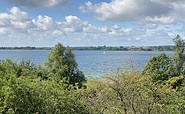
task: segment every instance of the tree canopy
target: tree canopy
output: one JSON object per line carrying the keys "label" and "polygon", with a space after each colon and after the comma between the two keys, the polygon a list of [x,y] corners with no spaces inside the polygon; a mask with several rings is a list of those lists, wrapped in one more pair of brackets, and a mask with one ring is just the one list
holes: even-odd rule
{"label": "tree canopy", "polygon": [[44,63],[45,68],[49,71],[48,72],[52,77],[55,81],[59,81],[65,79],[68,84],[76,85],[76,84],[80,87],[82,87],[84,81],[85,83],[86,79],[84,75],[77,67],[78,65],[75,59],[75,57],[72,51],[69,47],[64,47],[62,44],[58,43],[58,44],[54,46],[48,55]]}
{"label": "tree canopy", "polygon": [[177,76],[178,76],[177,67],[176,69],[175,64],[171,58],[166,55],[167,54],[162,53],[162,54],[156,57],[152,57],[147,63],[144,67],[143,70],[143,74],[146,74],[151,76],[154,82],[162,82],[169,79],[170,78]]}
{"label": "tree canopy", "polygon": [[173,57],[177,70],[179,75],[182,74],[184,74],[183,66],[185,61],[185,57],[184,53],[185,43],[183,39],[182,39],[178,34],[174,40],[173,40],[175,44],[174,53],[175,51],[174,59]]}

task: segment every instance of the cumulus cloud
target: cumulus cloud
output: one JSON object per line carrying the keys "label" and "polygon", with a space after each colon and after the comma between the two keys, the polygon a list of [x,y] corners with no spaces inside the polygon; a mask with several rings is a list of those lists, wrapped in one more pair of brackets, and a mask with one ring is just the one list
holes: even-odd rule
{"label": "cumulus cloud", "polygon": [[12,32],[12,30],[15,31],[23,31],[27,29],[32,27],[33,25],[31,21],[31,19],[26,12],[21,11],[19,8],[16,7],[12,7],[14,8],[11,8],[8,12],[0,13],[0,23],[1,33],[3,32],[1,31],[6,31],[6,33],[11,30]]}
{"label": "cumulus cloud", "polygon": [[17,5],[28,7],[49,7],[47,8],[52,7],[53,7],[61,5],[66,3],[68,0],[8,0],[10,4],[11,3]]}
{"label": "cumulus cloud", "polygon": [[87,21],[83,21],[78,18],[77,16],[72,16],[70,15],[65,17],[65,21],[63,22],[58,22],[57,24],[59,29],[60,29],[65,32],[82,32],[84,27],[88,26],[88,22]]}
{"label": "cumulus cloud", "polygon": [[173,9],[167,5],[166,5],[148,0],[113,0],[109,3],[105,2],[94,4],[93,4],[89,1],[83,5],[79,7],[80,10],[85,13],[86,12],[92,12],[96,14],[96,19],[100,20],[101,21],[110,20],[119,21],[132,20],[142,18],[148,16],[154,16],[167,14]]}
{"label": "cumulus cloud", "polygon": [[51,17],[44,15],[46,16],[43,16],[39,15],[37,19],[33,19],[32,21],[34,25],[35,25],[37,30],[47,30],[52,29],[53,25],[53,19]]}
{"label": "cumulus cloud", "polygon": [[89,1],[80,6],[79,9],[84,13],[89,13],[94,14],[95,19],[99,20],[100,21],[124,21],[122,22],[129,21],[138,21],[138,22],[142,20],[149,22],[155,23],[166,24],[171,24],[179,22],[184,22],[185,14],[185,1],[183,0],[112,0],[109,2],[102,2],[93,4],[93,3]]}
{"label": "cumulus cloud", "polygon": [[65,35],[65,33],[59,30],[55,30],[54,32],[53,30],[53,35],[56,36],[60,36]]}
{"label": "cumulus cloud", "polygon": [[[170,25],[174,23],[174,19],[169,16],[167,19],[167,15],[162,17],[162,16],[146,17],[144,22],[140,22],[140,24],[136,25],[132,24],[131,26],[117,25],[98,26],[94,25],[87,21],[81,20],[79,17],[71,15],[65,17],[64,21],[55,21],[53,18],[46,15],[40,15],[35,18],[30,17],[27,13],[16,7],[14,7],[6,12],[0,12],[0,31],[1,39],[6,36],[7,41],[16,42],[24,44],[33,42],[41,45],[38,46],[45,46],[49,45],[49,46],[53,45],[57,42],[61,42],[67,45],[74,45],[74,41],[76,45],[102,45],[100,44],[107,45],[122,45],[130,43],[136,43],[133,45],[142,44],[148,44],[145,42],[155,40],[160,41],[160,39],[156,39],[153,37],[157,33],[160,32],[156,37],[163,38],[161,37],[169,38],[173,37],[171,33],[178,33],[178,30],[183,30],[185,29],[175,27]],[[171,38],[168,42],[172,41]],[[163,30],[164,28],[164,32],[161,32]],[[163,43],[165,43],[165,38]]]}
{"label": "cumulus cloud", "polygon": [[[132,29],[130,28],[124,28],[120,26],[117,25],[109,26],[95,27],[97,26],[93,25],[86,21],[81,20],[81,19],[76,16],[74,16],[70,15],[65,17],[65,21],[60,21],[58,22],[54,20],[50,17],[46,15],[42,16],[42,15],[37,16],[37,18],[32,18],[25,12],[16,7],[12,8],[6,12],[2,13],[0,13],[0,34],[3,35],[7,35],[10,37],[14,37],[14,36],[27,39],[31,39],[35,42],[46,40],[50,38],[61,38],[59,37],[68,38],[74,38],[73,41],[79,41],[77,42],[84,41],[88,41],[97,40],[97,43],[100,37],[102,38],[100,39],[107,38],[115,38],[127,36],[131,33]],[[35,38],[36,36],[37,40]]]}

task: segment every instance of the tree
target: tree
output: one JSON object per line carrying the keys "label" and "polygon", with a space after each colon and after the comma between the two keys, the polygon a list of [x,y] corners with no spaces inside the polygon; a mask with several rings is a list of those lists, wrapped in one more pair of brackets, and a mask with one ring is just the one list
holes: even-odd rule
{"label": "tree", "polygon": [[152,57],[147,63],[144,67],[143,70],[143,74],[146,74],[151,76],[154,82],[162,82],[169,79],[169,78],[173,77],[178,76],[178,74],[176,66],[174,64],[173,60],[165,54],[163,52],[162,54],[156,57]]}
{"label": "tree", "polygon": [[182,40],[178,34],[174,40],[173,40],[175,44],[174,53],[175,51],[174,60],[175,64],[177,68],[178,74],[181,75],[179,74],[184,74],[183,67],[184,61],[185,63],[185,58],[184,51],[185,43],[183,39]]}
{"label": "tree", "polygon": [[77,67],[78,65],[75,59],[75,56],[72,51],[69,47],[64,47],[62,44],[58,43],[58,44],[54,46],[54,47],[50,52],[44,64],[46,68],[51,74],[53,78],[57,81],[59,81],[65,79],[67,84],[76,85],[76,84],[80,87],[82,87],[84,81],[85,82],[86,80],[84,74],[80,71],[79,71]]}

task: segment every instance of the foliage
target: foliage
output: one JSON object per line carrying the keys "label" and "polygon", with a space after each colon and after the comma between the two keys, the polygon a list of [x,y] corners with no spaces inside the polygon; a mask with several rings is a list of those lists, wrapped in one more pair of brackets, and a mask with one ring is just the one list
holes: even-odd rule
{"label": "foliage", "polygon": [[178,34],[174,40],[175,45],[174,52],[175,52],[174,59],[175,64],[179,75],[182,74],[184,74],[184,71],[183,66],[185,61],[185,57],[184,52],[185,43],[183,39],[182,40]]}
{"label": "foliage", "polygon": [[83,92],[83,96],[82,99],[87,105],[87,107],[92,107],[96,113],[111,114],[176,114],[180,114],[182,110],[179,108],[183,106],[178,105],[178,104],[180,100],[175,89],[172,88],[171,85],[156,85],[149,76],[145,75],[141,75],[141,74],[142,73],[133,71],[131,72],[123,72],[119,74],[115,77],[109,76],[104,78],[104,80],[100,81],[88,81],[87,85],[87,89]]}
{"label": "foliage", "polygon": [[152,57],[147,63],[144,67],[143,70],[143,74],[146,74],[151,76],[153,81],[156,82],[162,82],[169,79],[170,78],[177,76],[178,76],[177,67],[176,69],[175,64],[171,58],[166,55],[167,54],[162,53],[162,54],[156,57]]}
{"label": "foliage", "polygon": [[4,114],[7,113],[13,113],[17,114],[32,113],[47,114],[45,113],[61,114],[59,113],[66,114],[70,113],[77,114],[81,113],[84,114],[89,113],[90,109],[91,108],[86,108],[84,104],[79,100],[79,90],[72,86],[68,87],[71,90],[69,91],[65,88],[69,85],[66,85],[62,79],[60,82],[58,82],[50,80],[46,80],[39,76],[38,75],[39,73],[43,73],[40,68],[36,68],[35,65],[30,64],[30,62],[26,62],[24,61],[19,64],[14,63],[10,60],[4,60],[6,61],[1,61],[0,68],[0,113]]}
{"label": "foliage", "polygon": [[76,62],[74,54],[73,54],[71,49],[68,47],[64,47],[62,44],[58,43],[51,51],[46,59],[45,63],[44,64],[46,68],[50,74],[49,76],[51,76],[55,81],[59,82],[61,80],[65,79],[67,83],[75,86],[77,83],[78,87],[82,87],[83,83],[84,82],[86,81],[85,77],[82,72],[78,70],[77,66],[78,66]]}
{"label": "foliage", "polygon": [[72,114],[85,113],[83,114],[88,113],[88,111],[81,102],[77,99],[76,94],[65,89],[63,88],[65,87],[52,81],[40,81],[40,79],[32,80],[28,79],[24,79],[18,78],[20,79],[17,79],[15,84],[10,87],[9,94],[5,96],[4,105],[4,109],[3,107],[2,113],[10,113],[8,112],[15,113],[34,113],[45,114],[49,113],[56,114],[66,114],[70,113]]}

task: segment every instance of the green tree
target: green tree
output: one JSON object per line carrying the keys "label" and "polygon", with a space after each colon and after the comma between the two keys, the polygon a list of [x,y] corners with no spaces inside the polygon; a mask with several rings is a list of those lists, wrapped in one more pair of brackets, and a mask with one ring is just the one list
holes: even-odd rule
{"label": "green tree", "polygon": [[152,77],[152,80],[155,82],[162,82],[166,80],[167,80],[172,77],[179,76],[177,70],[176,66],[174,64],[173,60],[165,54],[163,52],[162,54],[156,57],[152,57],[147,63],[144,67],[143,70],[143,74],[146,74]]}
{"label": "green tree", "polygon": [[62,44],[58,43],[58,44],[54,46],[54,47],[50,52],[44,63],[44,64],[46,68],[50,73],[51,76],[57,81],[59,81],[65,79],[68,84],[76,85],[76,84],[80,87],[82,87],[84,81],[85,83],[86,79],[82,72],[78,70],[77,65],[78,67],[77,61],[76,63],[75,57],[72,51],[69,47],[64,47]]}
{"label": "green tree", "polygon": [[178,34],[174,40],[173,40],[175,44],[174,53],[175,51],[174,60],[175,64],[177,68],[178,74],[181,75],[179,74],[184,74],[183,67],[185,60],[184,50],[185,44],[184,40],[183,40]]}

